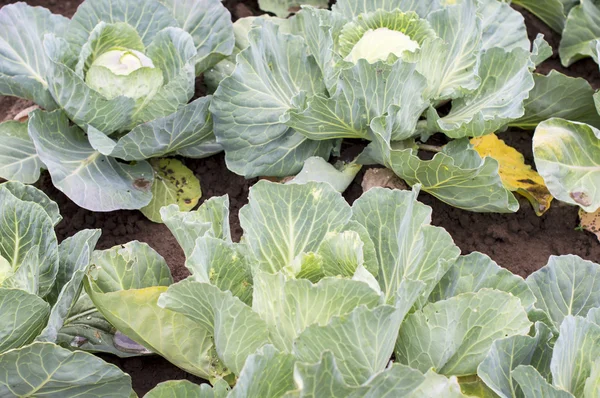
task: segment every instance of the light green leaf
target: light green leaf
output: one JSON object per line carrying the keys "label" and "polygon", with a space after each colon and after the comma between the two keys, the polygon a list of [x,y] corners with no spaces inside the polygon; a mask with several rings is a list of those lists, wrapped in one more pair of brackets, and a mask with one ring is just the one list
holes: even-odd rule
{"label": "light green leaf", "polygon": [[420,17],[424,18],[431,12],[439,9],[442,3],[440,0],[373,0],[369,1],[361,0],[340,0],[332,7],[332,11],[336,13],[343,14],[347,19],[351,19],[356,16],[363,13],[375,11],[380,9],[386,11],[392,11],[397,8],[403,11],[415,11]]}
{"label": "light green leaf", "polygon": [[[544,39],[544,34],[538,33],[532,44],[531,59],[533,63],[536,67],[548,59],[553,55],[553,50],[549,43]],[[534,82],[536,76],[534,73]],[[551,73],[554,71],[552,69]]]}
{"label": "light green leaf", "polygon": [[559,48],[559,53],[563,66],[567,67],[579,60],[593,55],[594,48],[591,44],[600,37],[600,7],[596,0],[580,0],[580,4],[576,6],[569,12],[563,32]]}
{"label": "light green leaf", "polygon": [[250,46],[237,55],[237,65],[233,74],[222,81],[214,95],[211,110],[214,120],[214,129],[217,141],[225,149],[227,165],[230,170],[247,177],[262,175],[277,176],[286,176],[297,173],[301,168],[305,159],[311,156],[328,158],[333,144],[329,141],[313,142],[284,124],[286,112],[300,104],[302,98],[325,93],[323,78],[319,69],[312,57],[308,55],[302,37],[281,33],[275,24],[258,18],[249,34]]}
{"label": "light green leaf", "polygon": [[22,201],[31,202],[40,205],[52,220],[54,227],[62,220],[58,205],[52,200],[42,191],[30,185],[26,185],[15,181],[9,181],[0,185],[0,190],[7,190],[15,197]]}
{"label": "light green leaf", "polygon": [[446,135],[453,138],[480,136],[494,132],[511,120],[523,116],[524,112],[523,102],[529,95],[529,91],[534,87],[534,81],[529,68],[530,58],[530,53],[519,48],[508,52],[501,48],[491,48],[482,54],[480,60],[479,73],[482,83],[473,93],[453,101],[451,110],[449,114],[437,120],[438,127]]}
{"label": "light green leaf", "polygon": [[583,396],[586,380],[590,375],[594,362],[600,355],[600,326],[584,318],[577,316],[566,316],[563,321],[560,328],[560,333],[555,345],[551,363],[552,379],[555,386],[570,392],[577,397]]}
{"label": "light green leaf", "polygon": [[220,0],[158,0],[170,10],[180,27],[191,35],[197,51],[194,61],[196,65],[196,76],[215,64],[222,59],[231,54],[234,46],[233,28],[230,14]]}
{"label": "light green leaf", "polygon": [[253,293],[253,285],[251,269],[245,254],[246,249],[244,245],[221,239],[218,239],[211,236],[204,236],[196,239],[195,246],[191,254],[187,257],[185,265],[190,271],[194,280],[199,282],[208,283],[214,285],[223,291],[230,291],[244,303],[251,305]]}
{"label": "light green leaf", "polygon": [[426,86],[425,80],[416,70],[416,65],[399,61],[391,65],[381,62],[372,63],[360,58],[355,66],[341,70],[336,85],[336,92],[330,97],[319,95],[307,99],[305,104],[300,109],[292,109],[289,113],[290,119],[286,124],[312,140],[325,140],[339,138],[368,138],[368,127],[372,119],[387,112],[389,105],[405,106],[411,110],[412,120],[406,118],[403,122],[414,127],[420,115],[428,106],[414,94],[424,90]]}
{"label": "light green leaf", "polygon": [[291,352],[294,339],[311,325],[326,326],[332,318],[350,313],[357,307],[363,305],[371,309],[380,303],[380,296],[365,283],[346,279],[330,278],[325,278],[314,285],[306,279],[286,279],[284,275],[280,273],[272,275],[260,271],[254,278],[254,296],[252,308],[266,323],[269,329],[270,339],[279,350],[286,352]]}
{"label": "light green leaf", "polygon": [[410,398],[418,398],[427,396],[434,397],[441,396],[449,398],[468,398],[462,392],[459,384],[457,378],[453,376],[448,378],[442,375],[437,374],[433,370],[429,370],[425,375],[425,379],[421,385],[410,395]]}
{"label": "light green leaf", "polygon": [[296,358],[291,354],[279,352],[276,348],[271,345],[267,345],[259,349],[256,353],[249,356],[240,374],[235,387],[231,391],[227,398],[243,398],[250,397],[273,398],[279,398],[287,391],[291,390],[294,386],[293,377],[294,365]]}
{"label": "light green leaf", "polygon": [[586,318],[587,319],[599,325],[600,327],[600,308],[593,308],[589,310],[587,315]]}
{"label": "light green leaf", "polygon": [[222,396],[216,395],[211,386],[207,384],[198,385],[186,380],[172,380],[160,383],[154,388],[144,395],[144,398],[218,398]]}
{"label": "light green leaf", "polygon": [[87,70],[85,83],[92,89],[98,92],[106,99],[111,100],[122,96],[136,100],[136,103],[145,102],[154,97],[163,85],[163,74],[161,70],[151,67],[142,67],[126,75],[114,74],[109,68],[98,65],[93,65]]}
{"label": "light green leaf", "polygon": [[174,204],[178,206],[180,211],[188,211],[194,208],[197,204],[202,194],[199,181],[193,172],[177,159],[171,158],[162,158],[158,159],[151,159],[150,162],[155,172],[155,179],[152,188],[152,199],[148,205],[139,210],[149,219],[154,222],[160,223],[162,222],[160,210],[163,206]]}
{"label": "light green leaf", "polygon": [[29,122],[29,133],[42,160],[47,166],[55,186],[81,207],[95,211],[109,211],[117,209],[137,209],[149,204],[151,197],[150,189],[153,181],[153,170],[147,162],[140,162],[130,165],[102,155],[91,147],[83,132],[75,126],[69,126],[69,120],[64,113],[57,111],[50,113],[35,110]]}
{"label": "light green leaf", "polygon": [[29,184],[37,182],[40,176],[40,169],[46,168],[38,156],[33,143],[27,132],[27,123],[22,123],[15,121],[8,121],[0,124],[0,138],[3,144],[0,148],[0,178],[19,181],[23,183]]}
{"label": "light green leaf", "polygon": [[592,365],[592,369],[590,375],[586,381],[584,389],[584,397],[592,397],[596,396],[597,397],[600,393],[600,359],[596,359]]}
{"label": "light green leaf", "polygon": [[333,318],[326,326],[313,325],[304,330],[295,341],[293,352],[299,361],[315,363],[320,360],[322,351],[330,350],[335,358],[341,373],[346,383],[353,386],[361,385],[371,377],[385,369],[393,350],[393,345],[403,316],[400,311],[393,307],[387,305],[383,305],[370,309],[365,306],[358,307],[349,314]]}
{"label": "light green leaf", "polygon": [[524,116],[509,123],[510,126],[526,129],[534,129],[541,122],[554,117],[585,123],[600,128],[600,116],[597,111],[593,99],[594,90],[586,80],[581,78],[572,78],[553,70],[547,75],[534,74],[535,85],[528,98],[525,102],[525,112]]}
{"label": "light green leaf", "polygon": [[453,297],[463,293],[476,292],[485,288],[495,289],[509,293],[519,298],[522,304],[527,310],[531,308],[537,299],[533,294],[524,279],[501,267],[488,256],[478,252],[474,252],[468,255],[459,257],[457,261],[453,264],[434,289],[429,297],[429,302],[435,302]]}
{"label": "light green leaf", "polygon": [[206,332],[207,337],[213,342],[217,357],[212,360],[218,365],[224,366],[239,377],[245,362],[250,355],[269,341],[266,323],[248,306],[241,301],[230,292],[223,292],[213,285],[197,282],[190,279],[186,279],[173,285],[158,299],[158,306],[185,316],[199,328]]}
{"label": "light green leaf", "polygon": [[530,398],[573,398],[574,396],[568,392],[557,388],[553,386],[545,379],[540,374],[534,367],[527,365],[521,365],[514,369],[511,373],[512,378],[517,381],[523,392],[525,397]]}
{"label": "light green leaf", "polygon": [[33,341],[44,327],[48,318],[50,311],[50,306],[43,300],[35,295],[19,289],[14,289],[0,288],[0,354],[14,348],[19,348]]}
{"label": "light green leaf", "polygon": [[537,170],[544,179],[547,187],[554,197],[564,202],[580,206],[585,212],[595,212],[600,206],[600,130],[585,124],[553,118],[539,124],[533,138],[533,152]]}
{"label": "light green leaf", "polygon": [[53,14],[47,9],[40,7],[32,7],[24,3],[5,5],[0,12],[0,51],[3,55],[0,65],[0,94],[17,96],[31,100],[44,108],[51,110],[56,108],[56,104],[48,91],[48,83],[46,75],[49,61],[44,52],[43,39],[45,34],[54,33],[60,36],[65,33],[69,20],[62,16]]}
{"label": "light green leaf", "polygon": [[[487,355],[477,368],[477,374],[487,386],[502,398],[524,397],[523,392],[517,383],[512,380],[512,371],[519,366],[526,365],[531,365],[538,368],[537,370],[549,377],[550,371],[549,366],[552,350],[549,340],[553,337],[548,327],[540,323],[536,323],[536,337],[518,335],[496,340],[492,345]],[[544,367],[537,367],[540,363]]]}
{"label": "light green leaf", "polygon": [[240,223],[244,231],[244,239],[256,259],[256,268],[272,273],[285,269],[293,271],[294,261],[299,254],[315,251],[327,233],[340,231],[349,220],[351,215],[350,207],[344,199],[331,185],[323,183],[314,183],[282,185],[265,181],[260,181],[250,189],[249,203],[240,210]]}
{"label": "light green leaf", "polygon": [[478,11],[482,18],[483,25],[482,44],[481,49],[485,51],[495,47],[502,48],[506,51],[510,52],[515,48],[520,48],[529,52],[530,46],[524,19],[521,13],[511,8],[509,3],[495,0],[480,0]]}
{"label": "light green leaf", "polygon": [[45,396],[55,398],[72,396],[129,398],[132,389],[130,376],[124,373],[116,366],[105,362],[101,359],[85,352],[73,352],[59,347],[51,343],[34,343],[22,348],[10,351],[0,355],[0,366],[3,370],[0,374],[0,396]]}
{"label": "light green leaf", "polygon": [[67,41],[48,33],[44,39],[44,48],[51,61],[48,68],[49,89],[56,102],[74,123],[85,129],[89,124],[104,133],[110,134],[124,127],[129,123],[136,102],[132,99],[120,96],[113,99],[106,99],[103,95],[92,89],[86,84],[83,77],[74,72],[76,56],[72,52]]}
{"label": "light green leaf", "polygon": [[301,0],[303,1],[295,0],[259,0],[258,2],[261,10],[274,13],[278,17],[284,18],[300,10],[302,6],[308,5],[320,8],[328,8],[328,0]]}
{"label": "light green leaf", "polygon": [[396,346],[396,358],[399,362],[404,363],[423,372],[432,367],[441,373],[447,375],[466,376],[476,374],[479,363],[484,359],[495,340],[499,338],[527,334],[531,325],[518,298],[504,292],[488,289],[483,289],[475,293],[464,293],[449,299],[426,305],[423,309],[407,316],[400,331]]}
{"label": "light green leaf", "polygon": [[530,275],[527,279],[527,283],[537,299],[535,306],[547,313],[558,330],[565,316],[573,315],[586,316],[589,310],[600,306],[600,265],[584,260],[577,256],[570,255],[551,256],[547,265]]}
{"label": "light green leaf", "polygon": [[557,33],[562,33],[567,16],[567,14],[571,7],[579,2],[579,0],[513,0],[512,3],[523,7],[535,15],[547,24]]}
{"label": "light green leaf", "polygon": [[339,162],[333,165],[329,163],[320,157],[311,157],[305,160],[303,168],[298,175],[286,183],[289,184],[303,184],[311,181],[318,182],[325,182],[330,184],[338,192],[343,193],[353,181],[362,166],[355,163],[347,163]]}
{"label": "light green leaf", "polygon": [[[316,254],[320,257],[321,263],[319,267],[321,276],[350,277],[354,276],[358,268],[364,266],[364,255],[363,250],[364,244],[361,239],[360,235],[356,232],[347,230],[339,233],[330,233],[326,234]],[[378,264],[370,270],[376,274],[379,270]]]}
{"label": "light green leaf", "polygon": [[132,4],[126,0],[97,0],[83,3],[77,10],[71,21],[68,34],[69,41],[76,47],[82,47],[97,24],[101,22],[115,24],[113,23],[124,22],[136,29],[143,42],[146,46],[150,44],[156,34],[163,29],[170,26],[177,26],[177,23],[167,8],[162,5],[157,1],[153,0]]}
{"label": "light green leaf", "polygon": [[426,284],[425,293],[429,292],[446,272],[448,268],[460,254],[460,250],[454,244],[449,234],[442,228],[431,226],[431,208],[416,201],[417,192],[373,188],[362,195],[352,206],[353,219],[365,227],[374,243],[379,264],[379,273],[377,277],[387,303],[393,303],[397,292],[403,280],[408,279],[421,281]]}
{"label": "light green leaf", "polygon": [[43,207],[33,202],[22,200],[15,196],[7,189],[0,189],[0,240],[0,256],[7,260],[11,267],[12,275],[3,281],[3,286],[20,288],[32,294],[36,294],[43,298],[49,292],[55,280],[58,270],[58,246],[52,220]]}

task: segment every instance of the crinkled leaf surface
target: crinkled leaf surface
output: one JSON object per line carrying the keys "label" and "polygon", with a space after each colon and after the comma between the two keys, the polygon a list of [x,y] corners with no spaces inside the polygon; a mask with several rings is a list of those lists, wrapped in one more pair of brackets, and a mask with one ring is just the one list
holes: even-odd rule
{"label": "crinkled leaf surface", "polygon": [[553,118],[539,124],[533,138],[533,151],[537,170],[544,179],[548,188],[554,197],[562,201],[579,206],[587,212],[593,212],[600,208],[600,130],[585,124]]}
{"label": "crinkled leaf surface", "polygon": [[590,309],[600,307],[600,265],[573,255],[565,255],[563,256],[551,256],[547,265],[530,275],[527,279],[527,283],[537,299],[535,306],[547,313],[558,330],[565,316],[576,315],[585,317]]}
{"label": "crinkled leaf surface", "polygon": [[250,46],[237,55],[237,65],[233,74],[222,81],[214,95],[211,110],[214,120],[214,129],[217,140],[225,149],[228,168],[237,173],[249,177],[261,175],[278,176],[286,176],[297,173],[301,168],[305,159],[311,156],[328,158],[333,144],[329,141],[313,142],[283,123],[282,117],[297,104],[298,96],[321,94],[326,92],[321,73],[313,58],[307,55],[303,38],[282,33],[276,25],[268,21],[256,20],[257,26],[250,31],[249,38]]}
{"label": "crinkled leaf surface", "polygon": [[587,57],[592,56],[596,48],[591,45],[594,40],[600,37],[600,7],[597,1],[593,0],[580,0],[579,4],[570,11],[563,31],[559,49],[560,58],[564,66],[569,66],[578,60]]}
{"label": "crinkled leaf surface", "polygon": [[42,343],[38,342],[0,355],[0,395],[7,396],[40,396],[57,397],[73,396],[129,398],[132,389],[130,376],[124,373],[116,366],[105,362],[96,356],[80,351],[73,352],[50,343]]}
{"label": "crinkled leaf surface", "polygon": [[425,372],[432,367],[442,374],[463,376],[476,374],[479,363],[485,358],[493,342],[499,338],[527,334],[531,325],[519,299],[507,293],[490,289],[483,289],[475,293],[466,293],[441,301],[427,305],[421,310],[407,316],[402,325],[396,345],[396,357],[398,361]]}
{"label": "crinkled leaf surface", "polygon": [[349,220],[351,215],[351,209],[342,196],[327,183],[313,183],[283,185],[260,180],[252,189],[249,196],[249,203],[240,210],[240,223],[244,231],[244,238],[256,260],[256,268],[272,273],[285,269],[293,272],[294,261],[299,254],[315,251],[327,233],[340,231]]}
{"label": "crinkled leaf surface", "polygon": [[151,167],[146,161],[135,164],[118,163],[115,159],[103,155],[92,148],[83,132],[75,126],[69,126],[69,120],[64,113],[57,111],[51,113],[37,111],[32,114],[29,124],[29,133],[33,140],[40,157],[48,167],[54,185],[80,206],[93,211],[109,211],[119,209],[138,209],[148,204],[151,199],[151,188],[153,180],[153,172]]}
{"label": "crinkled leaf surface", "polygon": [[8,121],[0,124],[0,138],[3,144],[0,148],[0,177],[9,180],[14,180],[29,184],[37,182],[40,176],[40,170],[45,168],[36,151],[33,143],[28,134],[27,123],[22,123],[15,121]]}

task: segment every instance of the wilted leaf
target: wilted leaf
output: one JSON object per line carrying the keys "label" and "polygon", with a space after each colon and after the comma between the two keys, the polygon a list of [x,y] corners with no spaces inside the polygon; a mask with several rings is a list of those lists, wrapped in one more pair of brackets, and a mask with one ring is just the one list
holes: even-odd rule
{"label": "wilted leaf", "polygon": [[162,221],[160,211],[161,207],[176,203],[181,211],[188,211],[196,206],[202,194],[199,181],[191,170],[186,167],[181,161],[175,159],[165,158],[159,159],[152,159],[150,163],[155,171],[155,179],[152,189],[153,197],[149,204],[141,209],[141,212],[149,219],[154,222],[161,223]]}
{"label": "wilted leaf", "polygon": [[597,236],[600,242],[600,208],[596,212],[590,213],[585,212],[582,208],[579,211],[580,224],[581,228],[594,234]]}
{"label": "wilted leaf", "polygon": [[545,185],[544,181],[541,176],[528,165],[525,164],[523,155],[513,148],[507,145],[493,133],[482,137],[473,138],[470,142],[481,157],[489,156],[497,160],[499,164],[499,173],[504,186],[511,191],[516,192],[527,198],[531,203],[537,215],[540,216],[547,211],[553,198]]}

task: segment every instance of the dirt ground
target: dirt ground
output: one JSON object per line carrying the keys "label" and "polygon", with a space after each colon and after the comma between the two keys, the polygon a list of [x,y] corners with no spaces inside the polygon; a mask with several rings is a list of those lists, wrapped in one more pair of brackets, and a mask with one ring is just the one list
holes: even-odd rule
{"label": "dirt ground", "polygon": [[[422,192],[419,199],[433,208],[433,224],[443,227],[449,232],[464,254],[476,251],[486,253],[501,265],[524,277],[546,264],[549,256],[572,253],[593,261],[600,262],[600,244],[593,235],[576,229],[578,225],[577,209],[554,201],[550,210],[539,218],[525,199],[521,200],[521,209],[515,214],[478,214],[451,207]],[[147,242],[165,258],[176,281],[187,277],[183,253],[172,236],[164,225],[152,223],[137,211],[119,211],[107,213],[95,213],[79,208],[53,186],[46,172],[38,184],[51,198],[58,202],[64,219],[56,230],[61,240],[85,228],[100,228],[103,232],[98,248],[104,249],[133,240]],[[231,202],[231,222],[234,239],[239,239],[242,233],[237,215],[240,208],[246,203],[249,188],[257,179],[247,180],[227,170],[223,155],[219,154],[208,159],[184,161],[200,179],[204,200],[214,196],[228,194]],[[124,359],[103,355],[104,359],[117,365],[132,376],[135,391],[141,396],[159,382],[175,379],[201,380],[175,367],[160,357],[151,357]],[[541,65],[537,71],[544,74],[555,68],[568,75],[586,78],[596,88],[600,88],[600,75],[597,65],[590,59],[578,62],[568,69],[562,67],[556,55]],[[501,138],[521,152],[528,163],[533,164],[531,142],[532,132],[513,130],[500,134]],[[28,0],[28,4],[45,6],[55,12],[71,17],[80,1],[46,0]],[[256,1],[225,0],[224,4],[229,8],[234,19],[259,13]],[[521,10],[525,16],[531,38],[541,31],[556,50],[560,38],[533,16]],[[7,120],[29,105],[27,101],[0,96],[0,120]],[[362,172],[344,195],[351,204],[360,195]],[[354,142],[344,144],[342,156],[347,159],[357,155],[365,144]],[[0,6],[15,2],[0,0]]]}

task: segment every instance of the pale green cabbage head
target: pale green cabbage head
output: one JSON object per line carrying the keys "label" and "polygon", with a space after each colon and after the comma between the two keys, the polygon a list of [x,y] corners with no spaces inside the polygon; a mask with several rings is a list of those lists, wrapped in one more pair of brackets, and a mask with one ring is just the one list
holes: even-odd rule
{"label": "pale green cabbage head", "polygon": [[374,29],[369,29],[354,46],[351,52],[344,60],[355,63],[360,59],[365,59],[370,63],[374,63],[378,61],[386,61],[392,53],[400,59],[405,51],[414,52],[420,48],[419,44],[407,35],[399,31],[393,30],[386,27]]}

